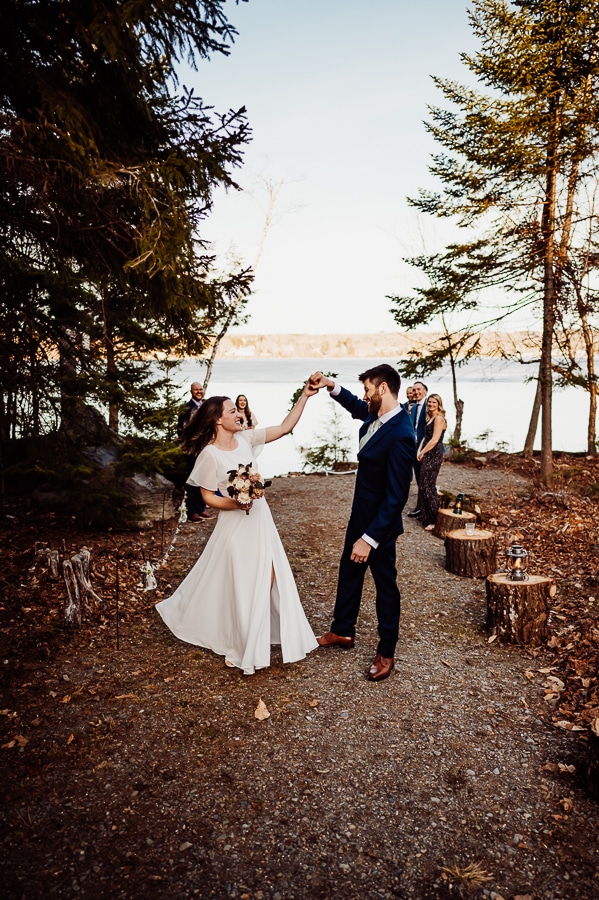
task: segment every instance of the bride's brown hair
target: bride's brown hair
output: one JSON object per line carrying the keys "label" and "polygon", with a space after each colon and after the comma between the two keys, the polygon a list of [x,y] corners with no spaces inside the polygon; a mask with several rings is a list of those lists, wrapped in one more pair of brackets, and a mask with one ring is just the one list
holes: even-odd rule
{"label": "bride's brown hair", "polygon": [[183,450],[187,453],[192,453],[197,456],[205,446],[216,437],[216,423],[223,413],[224,401],[232,399],[225,396],[213,396],[204,401],[201,406],[184,429],[181,442]]}

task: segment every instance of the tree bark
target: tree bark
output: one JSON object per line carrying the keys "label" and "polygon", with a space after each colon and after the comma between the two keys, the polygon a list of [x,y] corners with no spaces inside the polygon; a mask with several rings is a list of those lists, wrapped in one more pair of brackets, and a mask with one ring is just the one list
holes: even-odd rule
{"label": "tree bark", "polygon": [[446,565],[447,571],[463,577],[479,578],[488,576],[496,571],[497,567],[496,536],[493,532],[479,529],[472,535],[468,535],[466,531],[462,529],[449,532],[445,537]]}
{"label": "tree bark", "polygon": [[595,801],[599,801],[599,717],[591,723],[589,728],[586,761],[586,779],[589,792]]}
{"label": "tree bark", "polygon": [[433,534],[435,537],[442,538],[451,531],[459,529],[463,529],[466,522],[476,522],[476,515],[465,511],[459,515],[454,514],[452,509],[440,509],[438,513]]}
{"label": "tree bark", "polygon": [[541,407],[541,397],[542,397],[540,376],[538,377],[529,426],[524,446],[524,455],[526,459],[531,459],[533,455],[535,437],[538,429],[538,424]]}
{"label": "tree bark", "polygon": [[487,606],[487,628],[495,633],[502,642],[514,643],[537,646],[543,642],[547,636],[547,624],[550,601],[556,592],[555,583],[548,577],[531,575],[527,581],[519,582],[511,581],[508,575],[498,573],[489,575],[486,582]]}

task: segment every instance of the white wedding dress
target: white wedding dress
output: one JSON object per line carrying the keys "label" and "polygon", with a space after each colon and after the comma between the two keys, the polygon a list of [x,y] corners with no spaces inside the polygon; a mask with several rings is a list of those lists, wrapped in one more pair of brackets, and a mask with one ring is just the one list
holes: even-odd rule
{"label": "white wedding dress", "polygon": [[[301,604],[291,569],[265,497],[254,502],[249,515],[243,510],[220,510],[215,528],[197,562],[173,595],[157,604],[156,608],[167,626],[180,640],[209,649],[223,656],[228,664],[240,668],[246,675],[269,665],[271,644],[281,644],[283,663],[298,661],[318,646]],[[238,448],[232,451],[222,451],[210,443],[199,455],[187,482],[227,496],[228,472],[248,463],[257,468],[255,458],[264,446],[265,428],[236,433]],[[274,566],[275,579],[271,590],[271,574]]]}

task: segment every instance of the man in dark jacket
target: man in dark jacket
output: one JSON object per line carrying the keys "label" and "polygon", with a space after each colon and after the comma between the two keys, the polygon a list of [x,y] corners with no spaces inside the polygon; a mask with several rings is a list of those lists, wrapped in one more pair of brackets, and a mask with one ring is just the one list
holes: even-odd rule
{"label": "man in dark jacket", "polygon": [[[204,387],[198,382],[193,382],[191,386],[191,398],[186,404],[184,409],[178,417],[177,428],[177,434],[180,439],[184,430],[203,403],[204,395]],[[199,487],[186,484],[186,503],[188,520],[194,522],[201,522],[212,517],[208,512]],[[187,478],[191,473],[195,465],[196,457],[194,453],[186,453]]]}
{"label": "man in dark jacket", "polygon": [[360,606],[366,568],[370,567],[375,585],[379,640],[376,655],[368,672],[368,679],[378,682],[389,676],[394,665],[394,653],[398,637],[400,613],[400,594],[396,578],[396,539],[403,531],[402,512],[408,497],[416,449],[413,424],[409,414],[398,401],[400,375],[388,364],[380,364],[359,375],[364,387],[364,399],[360,399],[319,372],[312,375],[310,381],[316,387],[326,387],[333,398],[355,418],[362,420],[355,491],[341,558],[333,620],[330,631],[318,638],[319,646],[349,649],[354,646],[355,628]]}

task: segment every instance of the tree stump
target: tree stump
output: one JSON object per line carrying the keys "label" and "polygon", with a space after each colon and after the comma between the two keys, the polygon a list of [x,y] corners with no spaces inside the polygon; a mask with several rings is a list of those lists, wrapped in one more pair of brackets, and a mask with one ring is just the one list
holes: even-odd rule
{"label": "tree stump", "polygon": [[599,717],[590,723],[589,729],[586,762],[586,779],[589,792],[595,801],[599,801]]}
{"label": "tree stump", "polygon": [[465,512],[459,515],[454,514],[452,509],[440,509],[438,513],[434,529],[432,533],[435,537],[444,538],[446,534],[452,531],[464,528],[464,524],[471,521],[476,522],[476,514]]}
{"label": "tree stump", "polygon": [[470,535],[463,529],[449,531],[445,537],[446,565],[447,571],[460,576],[476,578],[485,577],[497,570],[496,539],[494,533],[480,529]]}
{"label": "tree stump", "polygon": [[546,638],[549,605],[556,592],[556,586],[552,578],[536,575],[530,575],[528,580],[520,582],[513,581],[505,574],[496,573],[488,576],[486,583],[487,605],[487,628],[493,631],[502,642],[538,645]]}

